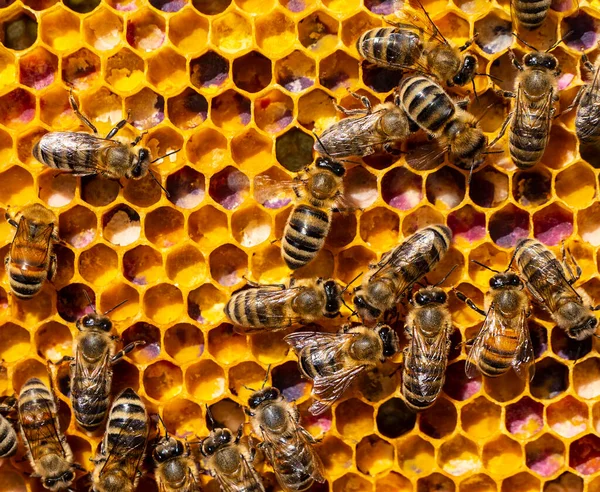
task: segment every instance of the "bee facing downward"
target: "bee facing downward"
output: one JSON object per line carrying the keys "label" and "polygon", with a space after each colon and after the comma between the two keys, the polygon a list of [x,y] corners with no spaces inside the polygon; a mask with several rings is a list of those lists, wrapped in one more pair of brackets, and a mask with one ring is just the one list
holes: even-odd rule
{"label": "bee facing downward", "polygon": [[326,411],[330,405],[340,398],[353,381],[363,372],[373,368],[398,352],[399,344],[397,335],[388,325],[378,324],[373,330],[362,326],[345,326],[338,333],[296,332],[288,335],[283,339],[297,352],[299,369],[304,376],[313,380],[313,394],[319,398],[308,410],[314,415],[318,415]]}
{"label": "bee facing downward", "polygon": [[478,307],[461,292],[456,292],[457,297],[466,303],[469,307],[485,317],[483,325],[476,336],[469,353],[465,368],[467,377],[472,378],[476,376],[478,371],[489,377],[497,377],[507,372],[512,367],[521,379],[532,379],[534,374],[534,356],[533,347],[527,324],[527,319],[530,313],[529,300],[525,292],[523,283],[518,275],[510,271],[498,272],[476,261],[475,263],[494,272],[489,282],[490,289],[485,297],[484,311]]}
{"label": "bee facing downward", "polygon": [[38,202],[23,208],[15,220],[6,212],[6,219],[10,225],[17,229],[4,264],[12,293],[20,299],[30,299],[41,291],[44,281],[53,279],[56,272],[56,256],[52,252],[52,241],[58,241],[56,215]]}
{"label": "bee facing downward", "polygon": [[149,166],[153,163],[176,152],[172,152],[151,161],[149,149],[138,145],[144,134],[139,135],[130,143],[121,142],[116,135],[127,124],[127,119],[121,120],[104,138],[100,137],[96,128],[80,111],[72,93],[70,93],[69,100],[74,113],[93,133],[79,132],[51,132],[44,135],[35,145],[33,149],[33,156],[41,163],[51,168],[78,176],[100,175],[106,178],[118,180],[123,177],[129,179],[141,179],[149,173],[154,180],[162,187],[155,175],[149,170]]}

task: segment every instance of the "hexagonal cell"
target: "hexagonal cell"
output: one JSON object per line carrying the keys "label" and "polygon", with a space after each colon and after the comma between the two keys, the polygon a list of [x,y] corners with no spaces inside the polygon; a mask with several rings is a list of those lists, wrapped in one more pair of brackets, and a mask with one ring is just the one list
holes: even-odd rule
{"label": "hexagonal cell", "polygon": [[333,98],[326,92],[320,89],[316,89],[300,96],[298,103],[298,114],[297,119],[300,124],[309,131],[313,131],[314,128],[326,128],[337,120],[337,115]]}
{"label": "hexagonal cell", "polygon": [[[254,362],[243,362],[229,369],[229,388],[232,394],[236,395],[243,401],[247,401],[253,392],[248,388],[259,388],[262,384],[265,378],[265,370],[260,366]],[[244,351],[246,351],[246,347],[244,345]]]}
{"label": "hexagonal cell", "polygon": [[211,116],[213,123],[227,133],[237,133],[250,122],[251,116],[251,105],[249,99],[233,90],[228,90],[213,99],[211,105]]}
{"label": "hexagonal cell", "polygon": [[[17,76],[17,64],[14,55],[7,50],[3,49],[0,49],[0,87],[7,87],[11,85],[16,82]],[[0,33],[1,36],[1,30]]]}
{"label": "hexagonal cell", "polygon": [[516,490],[526,492],[538,492],[540,489],[540,483],[539,479],[526,472],[522,472],[506,479],[502,483],[501,492],[510,492]]}
{"label": "hexagonal cell", "polygon": [[141,10],[128,19],[126,30],[126,39],[129,45],[138,50],[146,52],[150,52],[156,50],[164,43],[166,27],[164,19],[153,12],[149,10]]}
{"label": "hexagonal cell", "polygon": [[506,417],[505,426],[509,432],[519,438],[524,439],[530,438],[542,430],[543,426],[543,412],[544,406],[540,403],[535,401],[528,397],[524,397],[516,403],[509,405],[506,409]]}
{"label": "hexagonal cell", "polygon": [[138,315],[140,310],[139,301],[139,295],[137,291],[128,285],[123,283],[117,283],[113,282],[111,287],[103,292],[100,299],[100,307],[97,311],[107,311],[114,308],[118,305],[121,305],[111,312],[111,319],[114,321],[124,320]]}
{"label": "hexagonal cell", "polygon": [[534,236],[546,245],[553,246],[558,244],[563,240],[570,236],[573,232],[573,213],[558,204],[554,203],[537,212],[533,216],[533,222]]}
{"label": "hexagonal cell", "polygon": [[162,284],[153,287],[147,291],[144,297],[144,309],[149,318],[160,324],[166,324],[174,322],[180,315],[183,311],[183,297],[181,291],[175,286],[167,284]]}
{"label": "hexagonal cell", "polygon": [[486,443],[483,448],[482,456],[484,465],[489,472],[502,476],[507,476],[516,472],[521,466],[523,458],[522,454],[522,449],[519,443],[506,436],[502,435],[492,441]]}
{"label": "hexagonal cell", "polygon": [[125,100],[125,104],[130,112],[130,120],[135,127],[141,130],[145,130],[153,127],[164,121],[164,97],[147,88],[141,89],[141,91]]}
{"label": "hexagonal cell", "polygon": [[5,362],[15,362],[22,358],[23,354],[28,354],[31,345],[29,332],[20,326],[11,322],[0,325],[0,335],[5,341],[0,352],[1,359]]}
{"label": "hexagonal cell", "polygon": [[139,245],[125,253],[123,257],[123,274],[128,280],[137,285],[146,285],[155,283],[163,276],[162,259],[161,254],[149,246],[145,245]]}
{"label": "hexagonal cell", "polygon": [[[469,190],[469,194],[474,203],[482,207],[489,208],[494,208],[500,205],[508,198],[509,190],[509,185],[508,176],[501,172],[489,166],[473,174]],[[460,174],[464,181],[464,176]]]}
{"label": "hexagonal cell", "polygon": [[272,148],[272,140],[262,135],[252,128],[247,131],[234,137],[231,143],[231,151],[233,159],[239,166],[241,170],[253,172],[267,162],[271,160]]}
{"label": "hexagonal cell", "polygon": [[40,29],[41,38],[47,45],[57,51],[64,51],[69,50],[78,43],[80,30],[80,22],[78,17],[71,12],[64,9],[60,8],[48,13],[42,17],[42,21]]}
{"label": "hexagonal cell", "polygon": [[221,211],[210,205],[208,205],[195,212],[190,215],[188,225],[188,232],[189,236],[193,241],[197,242],[202,249],[211,250],[220,244],[224,235],[228,234],[227,216]]}
{"label": "hexagonal cell", "polygon": [[208,101],[201,95],[189,87],[180,94],[167,100],[167,110],[169,118],[175,126],[183,130],[190,130],[200,125],[206,120],[208,112]]}
{"label": "hexagonal cell", "polygon": [[[511,46],[513,41],[512,30],[513,30],[511,21],[504,12],[498,10],[492,12],[475,23],[474,31],[479,35],[476,40],[476,44],[487,54],[493,54],[502,52]],[[478,2],[467,2],[472,5]]]}
{"label": "hexagonal cell", "polygon": [[230,324],[223,324],[218,327],[210,330],[208,337],[208,350],[219,362],[228,365],[242,361],[249,356],[249,350],[247,345],[246,336],[238,334]]}
{"label": "hexagonal cell", "polygon": [[254,110],[256,123],[259,128],[268,133],[277,133],[283,130],[293,122],[293,118],[294,103],[292,99],[278,90],[276,89],[270,91],[260,98],[256,99]]}
{"label": "hexagonal cell", "polygon": [[165,404],[163,411],[163,419],[169,431],[173,433],[179,438],[195,438],[196,434],[202,432],[205,426],[202,411],[199,405],[186,399],[175,399]]}
{"label": "hexagonal cell", "polygon": [[[453,482],[447,477],[439,473],[435,473],[423,478],[419,478],[417,481],[417,492],[441,491],[454,492],[456,488]],[[378,2],[381,0],[365,0],[368,1]]]}
{"label": "hexagonal cell", "polygon": [[371,435],[363,438],[358,444],[356,450],[356,464],[359,471],[364,474],[372,476],[376,476],[389,470],[394,466],[394,447],[388,442],[375,435]]}
{"label": "hexagonal cell", "polygon": [[277,11],[273,11],[263,16],[259,17],[255,21],[257,42],[259,47],[271,56],[288,51],[293,45],[296,39],[295,32],[295,24],[289,17],[282,12]]}
{"label": "hexagonal cell", "polygon": [[413,488],[411,482],[405,477],[395,472],[391,472],[384,476],[376,478],[375,489],[376,492],[412,492]]}
{"label": "hexagonal cell", "polygon": [[469,204],[461,209],[451,213],[447,219],[448,226],[452,229],[454,238],[457,244],[471,243],[479,241],[485,238],[486,234],[486,221],[485,214],[478,211]]}
{"label": "hexagonal cell", "polygon": [[[57,292],[57,303],[56,308],[59,315],[65,320],[69,322],[74,322],[82,316],[94,312],[94,304],[96,304],[95,295],[91,288],[81,283],[77,283],[66,286]],[[88,299],[92,301],[91,305]]]}
{"label": "hexagonal cell", "polygon": [[26,492],[27,490],[26,483],[23,477],[19,471],[11,467],[10,463],[6,463],[0,472],[0,486],[4,490],[9,490],[17,492]]}
{"label": "hexagonal cell", "polygon": [[332,487],[332,492],[342,492],[350,490],[358,492],[372,492],[372,484],[364,478],[354,473],[349,473],[333,482]]}
{"label": "hexagonal cell", "polygon": [[[584,483],[582,478],[575,475],[570,472],[565,472],[554,480],[548,481],[544,484],[544,492],[560,492],[564,490],[571,492],[584,492]],[[598,485],[599,481],[596,479],[589,483],[588,492],[598,492]]]}
{"label": "hexagonal cell", "polygon": [[224,294],[211,284],[206,284],[190,292],[188,298],[188,315],[194,320],[202,324],[211,324],[223,319],[223,309],[227,300]]}
{"label": "hexagonal cell", "polygon": [[48,206],[58,208],[63,207],[71,203],[75,196],[77,181],[76,177],[66,174],[54,175],[50,172],[44,173],[38,176],[39,196]]}
{"label": "hexagonal cell", "polygon": [[[294,401],[299,399],[308,393],[309,383],[300,373],[296,361],[289,361],[275,367],[272,372],[272,386],[278,388],[285,397],[290,401]],[[327,418],[331,421],[331,414],[330,411],[324,414],[319,418]]]}
{"label": "hexagonal cell", "polygon": [[461,482],[459,488],[459,492],[497,492],[497,487],[496,483],[493,479],[486,475],[482,474],[477,474],[465,479]]}
{"label": "hexagonal cell", "polygon": [[235,285],[241,281],[246,274],[248,269],[248,258],[245,252],[233,245],[229,244],[225,244],[212,252],[209,258],[209,264],[212,277],[220,284],[227,287]]}
{"label": "hexagonal cell", "polygon": [[[81,112],[93,123],[98,127],[101,133],[108,132],[117,122],[123,119],[123,114],[122,99],[106,87],[101,87],[92,91],[88,91],[79,96],[80,106]],[[126,130],[123,130],[121,135],[124,135]]]}
{"label": "hexagonal cell", "polygon": [[271,231],[271,220],[270,216],[259,208],[254,206],[235,212],[231,219],[231,232],[235,240],[243,246],[248,248],[253,247],[265,241],[269,238]]}
{"label": "hexagonal cell", "polygon": [[168,248],[180,242],[184,229],[184,217],[182,213],[170,207],[161,207],[147,214],[144,223],[144,231],[148,240],[160,248]]}
{"label": "hexagonal cell", "polygon": [[600,244],[600,229],[598,220],[600,216],[600,207],[597,202],[592,202],[592,205],[579,213],[577,222],[578,224],[578,230],[579,234],[583,240],[590,243],[591,245],[596,246]]}
{"label": "hexagonal cell", "polygon": [[181,369],[177,366],[167,361],[160,361],[151,365],[144,370],[143,377],[143,383],[147,395],[152,398],[159,401],[168,401],[180,394],[182,390],[183,376]]}
{"label": "hexagonal cell", "polygon": [[[465,372],[465,361],[459,361],[449,365],[447,370],[445,383],[443,389],[446,394],[453,399],[459,401],[463,401],[468,399],[480,391],[482,384],[480,375],[476,378],[472,379],[467,378]],[[462,286],[458,287],[462,290]]]}
{"label": "hexagonal cell", "polygon": [[425,434],[436,439],[441,439],[452,433],[456,426],[457,422],[457,410],[449,401],[444,398],[439,398],[432,407],[430,407],[419,414],[419,429]]}
{"label": "hexagonal cell", "polygon": [[365,209],[372,205],[378,199],[377,180],[375,175],[371,174],[368,170],[361,166],[356,166],[346,172],[344,179],[344,194],[350,208]]}
{"label": "hexagonal cell", "polygon": [[20,10],[2,23],[0,31],[2,35],[2,43],[6,48],[19,51],[27,49],[35,43],[38,33],[38,24],[34,15],[26,10]]}
{"label": "hexagonal cell", "polygon": [[300,51],[294,51],[286,57],[276,61],[275,66],[275,75],[277,83],[289,91],[297,93],[302,91],[314,85],[314,81],[316,76],[316,68],[315,61]]}
{"label": "hexagonal cell", "polygon": [[285,168],[290,171],[295,172],[299,171],[308,165],[313,162],[313,149],[314,139],[298,128],[292,128],[285,133],[276,138],[276,157],[278,162]]}
{"label": "hexagonal cell", "polygon": [[426,205],[419,208],[405,216],[402,223],[402,232],[405,237],[412,234],[418,230],[426,226],[445,223],[444,216],[438,211],[431,207]]}
{"label": "hexagonal cell", "polygon": [[593,399],[600,395],[600,359],[596,357],[592,357],[582,362],[576,364],[573,370],[573,385],[576,393],[581,397],[587,399]]}
{"label": "hexagonal cell", "polygon": [[301,44],[306,48],[316,52],[322,52],[331,50],[337,43],[337,37],[339,26],[338,21],[321,11],[317,11],[302,20],[298,23],[298,38]]}
{"label": "hexagonal cell", "polygon": [[238,88],[251,93],[259,92],[271,84],[272,72],[271,61],[263,55],[255,51],[253,51],[233,61],[232,69],[233,81]]}
{"label": "hexagonal cell", "polygon": [[526,211],[516,207],[511,203],[502,209],[494,213],[489,220],[489,231],[492,241],[502,247],[507,248],[515,246],[519,239],[529,236],[530,220],[529,214]]}
{"label": "hexagonal cell", "polygon": [[179,89],[186,77],[186,62],[185,58],[174,51],[173,49],[166,47],[154,54],[148,60],[148,74],[147,72],[148,81],[154,85],[161,93],[171,93]]}
{"label": "hexagonal cell", "polygon": [[58,58],[40,46],[19,59],[19,79],[20,83],[29,87],[36,89],[41,89],[53,83],[55,79],[58,68]]}
{"label": "hexagonal cell", "polygon": [[437,171],[428,175],[425,185],[427,200],[437,208],[448,210],[454,208],[463,201],[465,194],[465,178],[463,174],[456,170],[450,167],[445,167]]}
{"label": "hexagonal cell", "polygon": [[244,201],[248,194],[250,186],[249,180],[247,176],[233,167],[229,166],[220,172],[214,175],[211,179],[209,187],[209,194],[213,199],[227,210],[231,210],[235,209]]}
{"label": "hexagonal cell", "polygon": [[362,240],[370,246],[375,247],[380,250],[387,250],[398,243],[399,222],[399,218],[397,214],[383,207],[378,207],[367,211],[360,216],[360,228],[359,230]]}
{"label": "hexagonal cell", "polygon": [[204,351],[204,335],[198,328],[191,324],[181,323],[170,328],[166,331],[164,339],[164,344],[166,352],[180,365],[197,360],[201,356]]}
{"label": "hexagonal cell", "polygon": [[36,377],[40,379],[47,385],[49,384],[48,371],[46,365],[34,359],[23,359],[13,368],[12,383],[13,390],[18,393],[25,382],[31,378]]}
{"label": "hexagonal cell", "polygon": [[258,282],[267,284],[281,282],[289,275],[289,271],[282,258],[280,246],[274,244],[270,244],[253,253],[251,260],[251,270],[253,274],[253,278]]}
{"label": "hexagonal cell", "polygon": [[586,51],[596,46],[598,39],[598,22],[597,18],[591,16],[584,10],[578,10],[574,15],[563,18],[560,27],[561,37],[565,37],[565,45],[574,50],[579,52]]}
{"label": "hexagonal cell", "polygon": [[226,389],[225,376],[222,369],[214,362],[210,360],[203,360],[189,367],[186,372],[185,377],[185,382],[187,390],[193,397],[203,401],[210,401],[222,395]]}
{"label": "hexagonal cell", "polygon": [[126,205],[118,205],[104,215],[102,219],[103,233],[103,237],[111,243],[118,246],[126,246],[135,242],[139,239],[141,230],[140,217],[138,213]]}
{"label": "hexagonal cell", "polygon": [[188,53],[193,53],[197,51],[203,50],[208,38],[209,25],[206,18],[199,15],[191,9],[186,9],[169,19],[169,38],[173,44],[183,52]]}
{"label": "hexagonal cell", "polygon": [[551,130],[550,139],[545,153],[541,161],[550,168],[555,169],[561,169],[577,157],[577,141],[574,134],[554,124]]}
{"label": "hexagonal cell", "polygon": [[357,224],[356,215],[349,213],[340,213],[338,214],[334,214],[332,219],[331,228],[326,240],[326,246],[333,248],[340,248],[352,242],[352,241],[356,235],[357,229]]}
{"label": "hexagonal cell", "polygon": [[478,470],[481,466],[481,462],[479,458],[476,444],[462,435],[458,435],[443,443],[440,448],[438,459],[439,466],[447,473],[454,476],[460,476]]}
{"label": "hexagonal cell", "polygon": [[474,439],[484,439],[496,433],[500,427],[501,407],[491,402],[483,397],[479,397],[464,407],[461,411],[461,421],[462,429],[466,432],[468,436]]}
{"label": "hexagonal cell", "polygon": [[121,43],[123,30],[123,23],[120,17],[116,15],[107,9],[102,8],[90,16],[86,17],[83,23],[83,35],[88,44],[97,50],[105,51],[113,49]]}
{"label": "hexagonal cell", "polygon": [[91,86],[99,79],[101,71],[101,62],[99,56],[88,50],[83,48],[62,59],[62,78],[67,85],[80,90],[85,89]]}
{"label": "hexagonal cell", "polygon": [[215,89],[224,84],[229,75],[229,61],[220,55],[212,51],[209,51],[198,58],[190,60],[190,80],[193,85],[199,88],[211,89]]}
{"label": "hexagonal cell", "polygon": [[319,80],[321,85],[333,91],[341,89],[347,89],[356,85],[358,78],[358,70],[359,62],[354,58],[342,51],[337,51],[320,61],[319,68]]}
{"label": "hexagonal cell", "polygon": [[593,172],[589,165],[580,162],[570,166],[565,170],[558,174],[556,178],[556,194],[570,207],[579,209],[588,206],[592,201],[596,193],[596,180]]}
{"label": "hexagonal cell", "polygon": [[13,129],[17,129],[29,123],[35,117],[36,107],[36,101],[34,96],[28,91],[24,89],[18,88],[0,97],[0,124],[4,125]]}
{"label": "hexagonal cell", "polygon": [[567,360],[577,360],[586,356],[592,350],[592,339],[590,338],[580,341],[571,338],[561,329],[556,327],[552,330],[551,337],[551,341],[552,351],[561,358]]}
{"label": "hexagonal cell", "polygon": [[574,469],[579,473],[583,475],[589,475],[597,473],[600,469],[600,438],[595,435],[586,435],[570,444],[569,453],[569,466]]}
{"label": "hexagonal cell", "polygon": [[544,399],[551,399],[563,392],[568,388],[568,368],[554,359],[550,358],[545,358],[540,362],[536,364],[536,374],[534,378],[530,383],[530,390],[532,395],[537,398]]}
{"label": "hexagonal cell", "polygon": [[524,206],[538,206],[544,204],[552,198],[551,182],[552,178],[551,174],[546,169],[539,168],[529,171],[518,171],[515,175],[513,179],[514,184],[513,189],[513,196],[517,202]]}
{"label": "hexagonal cell", "polygon": [[413,209],[420,203],[423,197],[421,176],[415,174],[405,168],[401,167],[392,170],[384,175],[381,185],[381,194],[384,201],[394,208],[405,211]]}
{"label": "hexagonal cell", "polygon": [[173,174],[169,175],[166,181],[166,188],[169,193],[169,200],[179,208],[192,209],[199,205],[204,198],[205,192],[205,179],[203,175],[188,166],[185,166]]}
{"label": "hexagonal cell", "polygon": [[166,267],[167,275],[175,284],[190,287],[198,285],[205,280],[206,274],[206,269],[204,257],[198,249],[191,245],[185,245],[170,253],[167,258]]}
{"label": "hexagonal cell", "polygon": [[68,284],[72,278],[75,272],[75,256],[72,250],[64,244],[56,244],[53,250],[57,257],[57,272],[52,281],[55,288],[59,289]]}
{"label": "hexagonal cell", "polygon": [[127,48],[123,48],[115,54],[109,57],[106,62],[105,77],[106,81],[117,90],[127,92],[136,88],[142,84],[145,78],[145,62],[136,54]]}
{"label": "hexagonal cell", "polygon": [[526,459],[526,463],[527,467],[542,477],[548,477],[553,475],[563,467],[565,462],[564,456],[565,452],[564,444],[550,434],[545,434],[538,439],[532,442],[527,443],[525,447]]}
{"label": "hexagonal cell", "polygon": [[[149,174],[143,178],[136,180],[127,180],[123,190],[123,195],[126,200],[137,208],[150,207],[159,201],[163,192],[162,177],[154,172],[154,177]],[[157,181],[162,184],[159,185]]]}
{"label": "hexagonal cell", "polygon": [[257,361],[264,364],[268,364],[279,363],[285,359],[289,351],[289,346],[283,339],[283,334],[266,333],[266,334],[257,333],[250,338],[252,352]]}
{"label": "hexagonal cell", "polygon": [[107,246],[103,244],[97,244],[88,250],[81,252],[79,258],[78,271],[85,280],[96,286],[103,286],[108,284],[113,281],[118,274],[118,258],[117,253]]}
{"label": "hexagonal cell", "polygon": [[73,246],[77,248],[83,248],[90,244],[95,239],[97,226],[97,219],[95,213],[80,205],[78,205],[59,215],[59,236]]}
{"label": "hexagonal cell", "polygon": [[203,14],[208,15],[215,15],[224,12],[231,3],[231,0],[192,0],[193,7]]}
{"label": "hexagonal cell", "polygon": [[213,45],[218,46],[221,51],[227,53],[237,54],[251,47],[252,43],[252,28],[250,23],[246,17],[234,12],[229,12],[215,20],[212,25],[211,34],[211,38]]}
{"label": "hexagonal cell", "polygon": [[336,423],[336,427],[338,432],[345,437],[358,442],[362,437],[373,432],[374,414],[373,408],[365,403],[357,399],[351,399],[339,403],[335,409]]}

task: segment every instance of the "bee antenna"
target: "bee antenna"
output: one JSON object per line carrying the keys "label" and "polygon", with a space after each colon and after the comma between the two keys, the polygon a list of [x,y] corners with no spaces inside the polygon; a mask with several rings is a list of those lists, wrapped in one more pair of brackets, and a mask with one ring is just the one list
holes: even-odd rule
{"label": "bee antenna", "polygon": [[128,300],[127,298],[103,313],[104,316],[108,314],[117,309],[129,301]]}
{"label": "bee antenna", "polygon": [[478,118],[476,121],[476,124],[479,124],[484,117],[487,113],[495,104],[493,103],[492,103],[486,107],[486,108]]}
{"label": "bee antenna", "polygon": [[341,294],[342,294],[347,291],[350,286],[359,278],[363,275],[363,272],[361,272],[351,280],[344,288],[341,292]]}
{"label": "bee antenna", "polygon": [[183,149],[176,149],[178,150],[171,151],[151,161],[150,164],[152,164],[156,162],[161,159],[163,159],[170,156],[175,154],[181,151]]}
{"label": "bee antenna", "polygon": [[216,420],[215,420],[211,410],[207,403],[205,404],[207,420],[208,420],[209,430],[211,431],[215,429],[219,425]]}
{"label": "bee antenna", "polygon": [[165,195],[168,197],[166,198],[170,198],[170,194],[164,186],[163,188],[163,186],[154,173],[150,170],[149,169],[149,174],[150,174],[152,178],[165,193]]}
{"label": "bee antenna", "polygon": [[168,438],[168,431],[166,426],[161,416],[157,413],[156,415],[158,420],[162,425],[165,431],[165,438]]}
{"label": "bee antenna", "polygon": [[475,160],[473,159],[471,167],[470,165],[469,174],[467,180],[467,186],[469,186],[470,185],[474,169],[475,164]]}
{"label": "bee antenna", "polygon": [[555,48],[562,42],[572,35],[574,31],[572,30],[568,32],[563,36],[563,37],[558,40],[551,46],[545,51],[547,53],[551,51]]}
{"label": "bee antenna", "polygon": [[93,310],[94,314],[97,314],[95,307],[86,289],[83,289],[84,294],[88,302],[89,307]]}
{"label": "bee antenna", "polygon": [[342,299],[342,304],[349,310],[353,313],[354,313],[353,309],[346,303],[344,299]]}
{"label": "bee antenna", "polygon": [[242,385],[243,388],[248,389],[246,390],[253,392],[254,392],[258,391],[246,385]]}
{"label": "bee antenna", "polygon": [[458,264],[457,264],[453,266],[443,278],[434,285],[434,287],[436,287],[444,283],[447,279],[458,266]]}
{"label": "bee antenna", "polygon": [[499,154],[504,153],[504,150],[496,150],[492,151],[489,151],[483,152],[483,155],[494,154]]}
{"label": "bee antenna", "polygon": [[477,93],[475,85],[475,81],[473,77],[471,80],[471,81],[476,101],[479,102],[479,98]]}
{"label": "bee antenna", "polygon": [[517,249],[515,248],[512,255],[509,263],[505,270],[505,274],[512,266],[512,264],[515,258],[517,253]]}
{"label": "bee antenna", "polygon": [[333,158],[326,148],[321,140],[314,130],[312,132],[317,141],[324,151],[329,157],[333,159]]}
{"label": "bee antenna", "polygon": [[475,73],[476,76],[484,76],[488,77],[493,80],[501,82],[503,82],[503,79],[501,79],[498,77],[494,76],[490,74],[482,73]]}
{"label": "bee antenna", "polygon": [[446,39],[443,35],[439,30],[433,21],[423,5],[420,0],[416,0],[416,2],[424,13],[426,17],[432,25],[435,35],[439,35],[443,40],[446,45],[450,45]]}
{"label": "bee antenna", "polygon": [[268,364],[266,372],[265,377],[262,384],[261,389],[262,390],[265,386],[268,380],[269,372],[270,372],[271,364]]}
{"label": "bee antenna", "polygon": [[518,40],[526,46],[535,51],[539,51],[538,49],[524,40],[515,32],[513,32],[512,35]]}
{"label": "bee antenna", "polygon": [[476,260],[472,260],[470,261],[480,266],[481,267],[498,274],[502,273],[501,272],[490,267]]}

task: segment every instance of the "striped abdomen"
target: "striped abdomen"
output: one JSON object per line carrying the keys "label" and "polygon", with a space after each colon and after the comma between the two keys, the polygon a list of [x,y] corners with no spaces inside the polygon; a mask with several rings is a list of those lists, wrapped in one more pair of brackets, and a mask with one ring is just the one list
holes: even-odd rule
{"label": "striped abdomen", "polygon": [[274,294],[281,292],[281,289],[270,287],[262,287],[260,288],[251,288],[234,293],[226,305],[224,311],[233,324],[241,327],[254,328],[281,328],[282,318],[285,318],[286,300],[280,295],[275,301],[268,298]]}
{"label": "striped abdomen", "polygon": [[401,82],[400,89],[400,97],[403,108],[411,119],[425,131],[434,134],[439,134],[443,131],[445,126],[451,119],[454,115],[456,110],[454,102],[438,84],[423,76],[413,76],[405,79]]}
{"label": "striped abdomen", "polygon": [[597,144],[600,140],[600,81],[598,78],[599,70],[596,69],[593,80],[590,85],[586,90],[578,106],[575,122],[576,133],[581,143],[586,144]]}
{"label": "striped abdomen", "polygon": [[97,164],[98,155],[99,151],[92,150],[99,146],[104,140],[90,134],[78,132],[51,132],[44,135],[35,145],[32,152],[34,157],[41,163],[51,168],[72,173],[76,175],[86,175],[95,174],[94,168]]}
{"label": "striped abdomen", "polygon": [[[424,354],[411,354],[410,363],[404,364],[402,379],[402,391],[405,399],[409,406],[418,411],[428,408],[435,402],[444,384],[445,376],[446,359],[433,361],[428,359]],[[432,373],[439,374],[440,371],[436,371],[434,365],[441,365],[445,368],[441,372],[441,376],[431,377]],[[420,381],[428,380],[426,385]]]}
{"label": "striped abdomen", "polygon": [[[72,375],[71,384],[71,400],[75,417],[78,425],[87,430],[92,431],[98,428],[103,422],[106,416],[109,404],[110,390],[110,379],[100,382],[94,381],[78,376]],[[111,378],[111,371],[104,371],[107,378]],[[102,382],[102,388],[95,387]],[[89,390],[85,391],[86,387]]]}
{"label": "striped abdomen", "polygon": [[356,46],[358,51],[361,56],[371,63],[381,66],[396,69],[401,69],[414,65],[421,57],[423,48],[421,36],[417,32],[406,29],[390,28],[383,28],[371,29],[362,34],[358,40]]}
{"label": "striped abdomen", "polygon": [[324,244],[331,225],[331,210],[327,211],[307,205],[297,205],[292,211],[285,228],[282,240],[282,256],[289,268],[295,270],[311,262],[322,248]]}
{"label": "striped abdomen", "polygon": [[18,401],[18,408],[20,416],[24,414],[30,414],[36,417],[36,421],[38,424],[49,419],[51,422],[56,414],[56,406],[54,398],[52,394],[45,384],[39,378],[30,378],[23,386],[20,393]]}
{"label": "striped abdomen", "polygon": [[325,356],[321,346],[309,345],[301,350],[298,356],[300,367],[305,376],[314,380],[317,376],[326,377],[331,376],[343,370],[341,359],[337,359]]}
{"label": "striped abdomen", "polygon": [[513,10],[517,19],[519,26],[525,29],[532,30],[539,28],[545,20],[551,4],[551,0],[513,0]]}
{"label": "striped abdomen", "polygon": [[[47,244],[43,244],[34,242],[29,242],[25,244],[13,242],[10,252],[9,260],[6,265],[6,268],[9,279],[9,283],[12,291],[18,298],[27,299],[32,297],[39,293],[45,281],[49,276],[50,263],[52,258]],[[27,259],[33,257],[45,257],[46,261],[40,265],[33,265],[28,263]],[[20,261],[15,259],[20,257]]]}
{"label": "striped abdomen", "polygon": [[315,481],[322,480],[322,478],[315,460],[319,459],[315,452],[308,443],[298,437],[294,431],[293,435],[287,435],[277,436],[278,443],[277,448],[273,450],[274,454],[272,465],[277,478],[284,490],[301,492],[308,490],[314,485]]}
{"label": "striped abdomen", "polygon": [[519,343],[519,336],[513,329],[506,329],[501,333],[487,337],[484,348],[481,352],[480,358],[477,362],[478,367],[482,374],[489,377],[497,377],[507,372],[511,367],[517,351]]}
{"label": "striped abdomen", "polygon": [[7,458],[12,456],[16,453],[17,449],[17,436],[15,431],[13,427],[10,423],[4,416],[0,415],[0,458]]}
{"label": "striped abdomen", "polygon": [[545,101],[540,103],[530,102],[527,108],[520,110],[518,116],[521,121],[516,121],[517,116],[512,120],[509,135],[509,153],[514,164],[521,169],[527,169],[536,165],[542,158],[548,144],[550,132],[550,120],[544,105]]}

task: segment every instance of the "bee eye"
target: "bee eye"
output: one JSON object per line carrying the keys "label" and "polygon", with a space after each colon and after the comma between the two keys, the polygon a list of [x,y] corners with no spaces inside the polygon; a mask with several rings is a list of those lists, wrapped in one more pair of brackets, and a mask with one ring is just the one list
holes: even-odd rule
{"label": "bee eye", "polygon": [[441,303],[441,304],[446,302],[447,297],[445,293],[441,292],[443,293],[438,293],[436,296],[436,302]]}
{"label": "bee eye", "polygon": [[489,282],[490,287],[494,289],[501,287],[503,284],[502,280],[499,277],[495,276],[491,278]]}
{"label": "bee eye", "polygon": [[517,276],[513,276],[511,280],[511,284],[514,286],[518,286],[521,285],[521,281],[519,277]]}
{"label": "bee eye", "polygon": [[421,293],[417,293],[415,297],[415,301],[419,304],[421,305],[425,304],[429,302],[429,297]]}
{"label": "bee eye", "polygon": [[54,478],[47,478],[44,483],[48,487],[50,487],[54,486],[57,480]]}
{"label": "bee eye", "polygon": [[62,477],[63,481],[69,482],[73,480],[74,476],[73,472],[69,471],[67,471]]}

